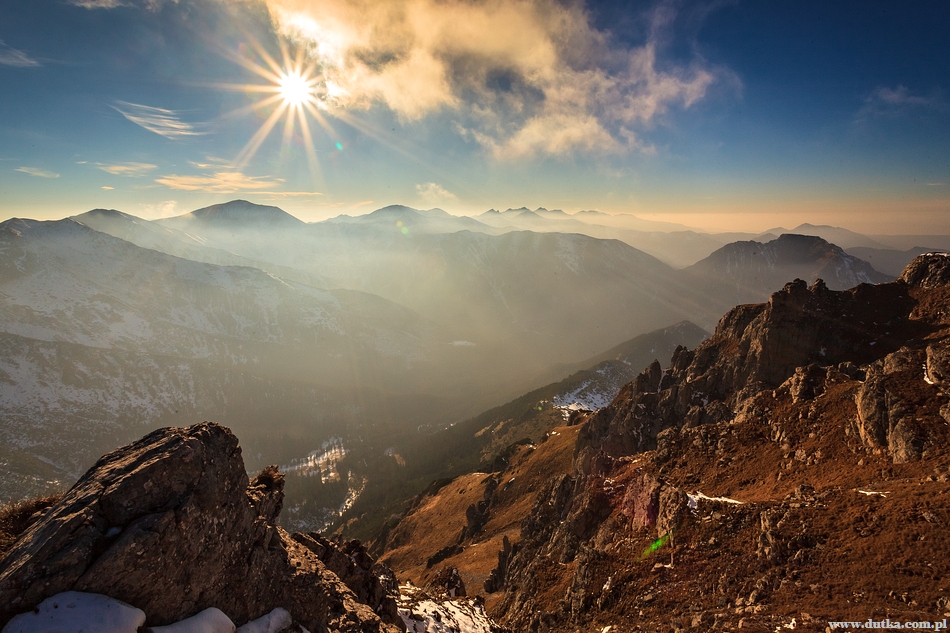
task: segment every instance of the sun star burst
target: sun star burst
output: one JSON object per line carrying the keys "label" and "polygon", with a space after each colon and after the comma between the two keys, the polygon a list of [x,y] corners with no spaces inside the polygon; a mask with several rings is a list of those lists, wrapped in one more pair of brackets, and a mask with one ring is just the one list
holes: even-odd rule
{"label": "sun star burst", "polygon": [[248,55],[234,54],[229,55],[238,63],[265,80],[265,83],[228,85],[222,87],[261,96],[246,107],[233,112],[232,116],[242,116],[253,112],[266,117],[263,122],[239,153],[234,162],[239,167],[246,166],[279,122],[283,121],[283,144],[286,148],[292,143],[295,131],[299,129],[315,185],[319,179],[319,164],[314,146],[310,123],[311,117],[323,128],[331,138],[337,136],[322,112],[328,109],[326,80],[318,70],[318,61],[306,60],[302,48],[292,57],[285,44],[281,46],[281,63],[277,62],[258,42],[251,40],[250,44],[257,55],[257,60]]}
{"label": "sun star burst", "polygon": [[279,77],[279,93],[285,104],[294,108],[298,108],[305,103],[312,103],[316,106],[316,100],[314,97],[314,86],[312,80],[308,80],[302,76],[296,71],[291,71]]}

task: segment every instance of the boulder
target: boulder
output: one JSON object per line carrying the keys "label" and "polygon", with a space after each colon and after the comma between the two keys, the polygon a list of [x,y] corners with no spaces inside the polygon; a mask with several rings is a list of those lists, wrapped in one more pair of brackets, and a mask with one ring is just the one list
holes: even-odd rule
{"label": "boulder", "polygon": [[237,439],[227,428],[210,422],[189,427],[160,429],[101,458],[66,495],[23,533],[0,563],[0,624],[21,612],[30,611],[48,597],[69,590],[107,595],[144,611],[151,626],[175,623],[213,606],[239,625],[267,614],[277,606],[288,609],[295,620],[311,630],[375,632],[402,630],[399,625],[387,624],[309,550],[273,524],[283,500],[283,477],[270,467],[249,483]]}
{"label": "boulder", "polygon": [[906,266],[899,279],[911,286],[926,288],[932,288],[950,284],[950,255],[943,253],[925,253],[917,257]]}
{"label": "boulder", "polygon": [[452,598],[466,596],[466,588],[458,569],[455,567],[444,567],[436,572],[436,573],[425,586],[425,591],[434,596],[447,596]]}
{"label": "boulder", "polygon": [[914,376],[922,383],[921,376],[926,370],[925,355],[920,351],[901,349],[868,367],[865,381],[857,392],[855,399],[857,414],[856,424],[859,435],[865,446],[871,449],[886,449],[895,463],[904,463],[920,459],[927,444],[938,441],[935,421],[921,414],[918,404],[919,388],[909,387],[908,375]]}

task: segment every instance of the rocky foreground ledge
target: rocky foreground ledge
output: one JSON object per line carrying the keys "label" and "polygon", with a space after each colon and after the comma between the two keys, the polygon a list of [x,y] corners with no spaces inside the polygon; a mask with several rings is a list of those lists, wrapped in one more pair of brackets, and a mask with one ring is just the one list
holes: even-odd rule
{"label": "rocky foreground ledge", "polygon": [[334,543],[316,534],[289,534],[274,523],[283,503],[283,476],[270,467],[249,482],[237,438],[225,427],[208,422],[185,428],[164,428],[102,457],[59,502],[31,517],[31,523],[0,562],[0,627],[18,614],[34,611],[47,599],[67,591],[100,594],[126,603],[144,612],[149,627],[179,622],[213,607],[239,626],[285,609],[293,622],[280,629],[346,633],[393,633],[406,630],[397,606],[398,588],[391,570],[375,563],[358,542]]}

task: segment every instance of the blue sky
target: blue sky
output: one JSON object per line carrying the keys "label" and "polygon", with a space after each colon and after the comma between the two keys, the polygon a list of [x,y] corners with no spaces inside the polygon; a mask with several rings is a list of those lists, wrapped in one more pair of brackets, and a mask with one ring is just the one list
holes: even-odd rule
{"label": "blue sky", "polygon": [[[936,1],[901,5],[891,2],[579,2],[478,0],[4,0],[0,16],[0,217],[56,218],[103,206],[145,217],[162,217],[237,197],[280,206],[306,220],[363,212],[394,203],[466,213],[521,206],[632,213],[712,228],[752,230],[807,221],[836,224],[867,232],[950,233],[950,4]],[[304,71],[301,112],[286,126],[288,94],[279,90],[299,58]]]}

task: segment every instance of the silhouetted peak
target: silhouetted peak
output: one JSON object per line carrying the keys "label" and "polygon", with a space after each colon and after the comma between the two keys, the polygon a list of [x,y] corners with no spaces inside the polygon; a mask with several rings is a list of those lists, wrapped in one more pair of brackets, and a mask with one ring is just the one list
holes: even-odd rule
{"label": "silhouetted peak", "polygon": [[224,203],[205,207],[172,219],[173,221],[188,220],[199,221],[203,223],[227,226],[241,225],[252,226],[290,227],[305,224],[302,221],[275,206],[260,205],[244,200],[235,200]]}

